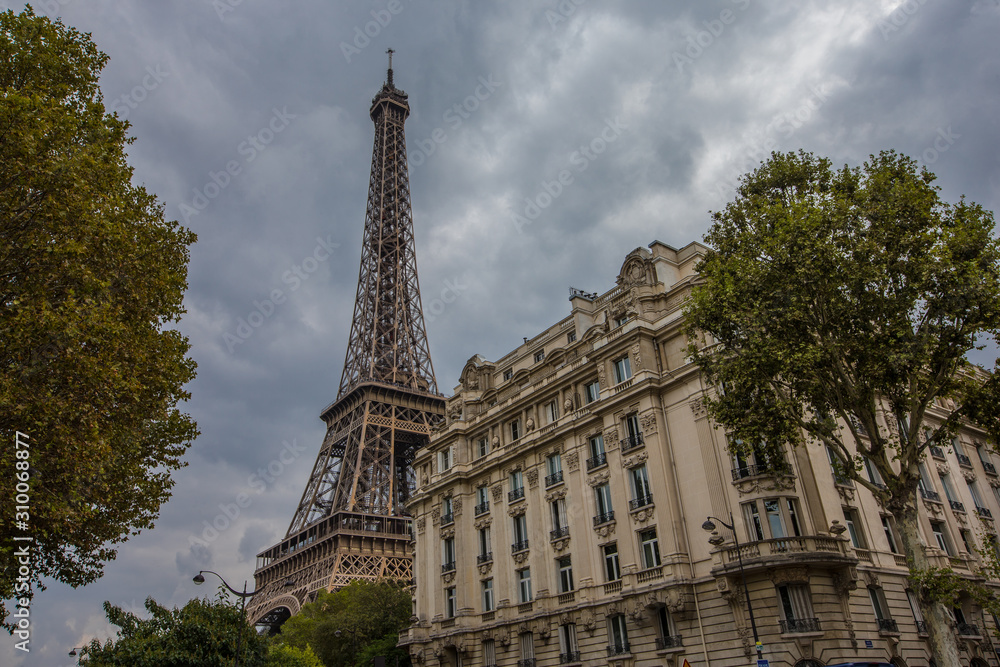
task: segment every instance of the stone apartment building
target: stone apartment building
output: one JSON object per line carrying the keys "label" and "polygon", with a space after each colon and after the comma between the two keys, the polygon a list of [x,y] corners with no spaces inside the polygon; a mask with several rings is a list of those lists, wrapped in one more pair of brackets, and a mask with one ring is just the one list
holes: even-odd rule
{"label": "stone apartment building", "polygon": [[[815,667],[856,659],[891,661],[898,666],[929,665],[925,626],[907,588],[906,571],[892,517],[882,512],[868,490],[838,481],[824,447],[814,444],[785,451],[785,461],[731,457],[724,432],[709,421],[702,401],[708,386],[687,358],[681,306],[695,280],[695,266],[706,249],[695,242],[679,250],[658,242],[627,254],[614,287],[604,294],[571,293],[569,315],[495,362],[476,356],[469,360],[447,405],[447,422],[415,460],[417,491],[408,508],[414,518],[415,621],[402,641],[418,665],[525,667],[557,665],[678,666],[756,664],[754,634],[741,581],[741,561],[763,656],[774,666]],[[923,466],[921,524],[936,563],[973,577],[980,547],[996,547],[995,517],[1000,517],[1000,481],[983,433],[967,427],[948,450],[934,451]],[[954,609],[964,666],[999,665],[992,638],[997,622],[967,600]],[[716,529],[702,527],[710,515]]]}

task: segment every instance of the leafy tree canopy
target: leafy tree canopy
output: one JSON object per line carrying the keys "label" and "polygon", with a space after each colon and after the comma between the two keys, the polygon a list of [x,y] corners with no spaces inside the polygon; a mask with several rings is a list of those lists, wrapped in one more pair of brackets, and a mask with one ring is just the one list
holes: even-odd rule
{"label": "leafy tree canopy", "polygon": [[153,523],[172,486],[171,472],[182,465],[181,456],[197,433],[194,423],[176,408],[196,370],[186,338],[169,326],[181,316],[189,247],[196,235],[163,217],[162,204],[142,187],[133,185],[126,154],[128,123],[106,112],[97,79],[107,60],[87,34],[34,14],[30,7],[18,15],[10,10],[0,14],[0,434],[8,445],[0,449],[0,469],[15,471],[14,432],[26,433],[30,456],[19,471],[30,475],[30,510],[26,531],[15,522],[13,474],[0,478],[0,494],[5,500],[0,533],[0,598],[12,598],[18,569],[11,536],[28,533],[33,537],[32,583],[39,588],[45,576],[76,586],[95,580],[120,543]]}
{"label": "leafy tree canopy", "polygon": [[275,639],[280,643],[303,648],[310,646],[326,667],[342,667],[355,664],[371,664],[371,660],[378,655],[385,657],[387,665],[408,664],[408,655],[404,650],[396,648],[399,632],[408,626],[412,608],[411,596],[402,585],[397,582],[356,580],[335,592],[321,591],[314,602],[304,605],[300,611],[285,622]]}
{"label": "leafy tree canopy", "polygon": [[[731,434],[730,447],[775,449],[809,440],[828,446],[840,473],[866,488],[896,517],[902,544],[915,577],[931,570],[917,526],[915,494],[920,462],[929,446],[947,446],[961,424],[975,425],[995,449],[1000,433],[1000,389],[997,376],[967,362],[968,352],[998,339],[1000,331],[1000,242],[995,238],[993,213],[963,199],[952,205],[940,200],[934,176],[905,156],[888,151],[872,157],[861,167],[833,170],[829,161],[804,152],[775,155],[742,179],[734,201],[715,214],[705,241],[713,247],[698,268],[701,281],[686,308],[692,356],[718,391],[708,398],[709,414]],[[938,664],[958,664],[957,651],[942,604],[932,605],[933,587],[927,586],[923,601]],[[866,458],[886,483],[883,489],[861,473]]]}
{"label": "leafy tree canopy", "polygon": [[[96,639],[84,651],[79,664],[89,667],[222,667],[232,665],[238,654],[242,667],[310,666],[309,662],[281,662],[281,655],[275,656],[276,662],[265,662],[268,642],[249,627],[238,605],[231,603],[221,592],[216,600],[194,599],[180,609],[167,610],[149,597],[144,604],[151,617],[146,620],[105,601],[104,607],[108,620],[119,628],[117,637],[102,644]],[[301,656],[288,655],[289,659],[301,659]]]}

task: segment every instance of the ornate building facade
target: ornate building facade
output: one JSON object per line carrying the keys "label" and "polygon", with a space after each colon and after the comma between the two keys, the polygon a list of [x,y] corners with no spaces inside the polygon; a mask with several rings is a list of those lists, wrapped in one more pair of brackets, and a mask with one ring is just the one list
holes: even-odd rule
{"label": "ornate building facade", "polygon": [[[838,480],[824,448],[816,443],[786,451],[784,461],[730,456],[724,431],[710,423],[702,401],[708,387],[687,356],[681,307],[695,280],[695,266],[706,249],[695,242],[679,250],[656,241],[627,255],[614,288],[600,295],[572,290],[569,315],[495,362],[470,358],[446,407],[446,421],[414,459],[418,487],[407,506],[414,519],[415,620],[403,640],[417,665],[528,667],[536,665],[610,665],[616,667],[667,665],[748,665],[756,659],[755,634],[771,666],[815,667],[851,660],[882,660],[899,666],[928,665],[925,624],[907,586],[906,569],[892,517],[882,512],[869,491]],[[977,548],[997,546],[993,517],[1000,517],[1000,481],[982,432],[965,427],[950,451],[935,450],[924,465],[920,507],[923,533],[935,563],[972,577],[979,558]],[[991,636],[997,623],[965,599],[953,612],[964,665],[998,665]],[[945,405],[929,421],[947,414]]]}

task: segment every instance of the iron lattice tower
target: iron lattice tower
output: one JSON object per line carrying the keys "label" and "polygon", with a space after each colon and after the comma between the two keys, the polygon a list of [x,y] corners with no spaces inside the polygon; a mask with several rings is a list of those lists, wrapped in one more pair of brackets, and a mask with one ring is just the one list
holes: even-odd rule
{"label": "iron lattice tower", "polygon": [[444,398],[437,393],[422,311],[417,274],[403,124],[410,113],[406,93],[394,87],[391,49],[387,79],[369,109],[375,132],[358,286],[349,342],[337,399],[321,413],[328,429],[307,484],[284,540],[258,555],[255,577],[258,591],[247,611],[250,621],[275,628],[323,588],[336,589],[355,579],[411,579],[410,524],[404,509],[414,485],[412,462],[416,450],[427,444],[432,428],[444,419]]}

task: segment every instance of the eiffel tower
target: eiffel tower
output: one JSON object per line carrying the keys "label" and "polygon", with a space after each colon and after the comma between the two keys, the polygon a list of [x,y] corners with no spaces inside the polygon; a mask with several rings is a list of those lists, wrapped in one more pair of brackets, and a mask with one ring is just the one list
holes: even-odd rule
{"label": "eiffel tower", "polygon": [[411,464],[416,450],[427,444],[432,428],[444,419],[444,398],[438,393],[427,341],[417,275],[403,123],[409,115],[408,95],[394,86],[391,48],[387,79],[369,109],[375,132],[358,286],[348,347],[337,399],[320,414],[328,428],[307,484],[284,539],[257,555],[256,593],[247,609],[248,620],[274,631],[322,589],[337,589],[356,579],[411,579],[411,522],[404,510],[415,483]]}

